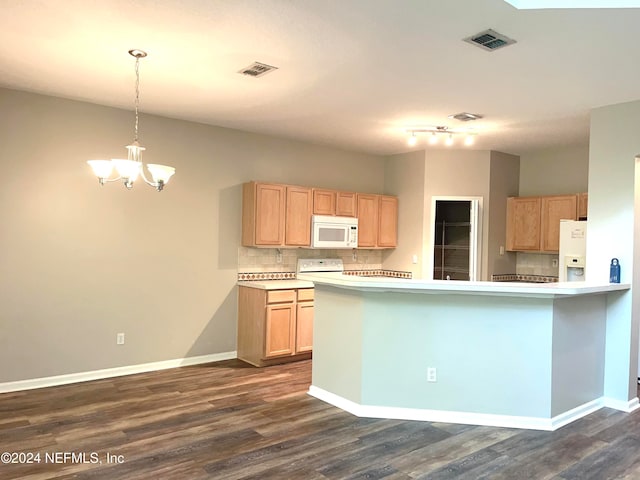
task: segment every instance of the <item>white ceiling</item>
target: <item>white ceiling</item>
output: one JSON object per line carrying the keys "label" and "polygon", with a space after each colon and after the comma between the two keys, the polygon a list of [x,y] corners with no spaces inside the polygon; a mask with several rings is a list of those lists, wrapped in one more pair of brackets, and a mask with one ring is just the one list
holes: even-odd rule
{"label": "white ceiling", "polygon": [[[134,60],[126,52],[136,47],[150,54],[141,64],[141,111],[155,114],[377,154],[408,152],[405,130],[433,125],[469,126],[446,116],[465,111],[485,116],[472,124],[480,134],[474,147],[520,154],[535,149],[566,145],[587,144],[590,108],[640,99],[640,42],[635,34],[640,23],[640,9],[582,9],[518,10],[503,0],[1,0],[0,5],[0,86],[133,109]],[[461,39],[490,28],[518,41],[515,45],[487,53]],[[241,75],[236,72],[256,60],[280,68],[259,79]],[[422,142],[412,149],[426,148]]]}

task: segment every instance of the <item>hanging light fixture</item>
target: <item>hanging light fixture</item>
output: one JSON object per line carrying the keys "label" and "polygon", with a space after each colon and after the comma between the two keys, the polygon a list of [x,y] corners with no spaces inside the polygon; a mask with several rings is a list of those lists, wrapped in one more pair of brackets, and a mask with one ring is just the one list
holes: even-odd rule
{"label": "hanging light fixture", "polygon": [[411,146],[415,145],[417,140],[417,134],[428,134],[429,144],[433,145],[437,144],[440,136],[446,135],[445,145],[449,146],[453,145],[455,135],[464,135],[466,136],[464,144],[468,146],[472,145],[477,134],[475,131],[451,129],[446,126],[435,126],[433,127],[429,127],[412,129],[405,131],[409,134],[408,143]]}
{"label": "hanging light fixture", "polygon": [[[134,138],[133,142],[126,146],[128,153],[128,159],[94,160],[88,160],[87,163],[91,166],[101,185],[122,179],[126,189],[131,189],[140,174],[147,185],[155,187],[157,191],[161,191],[175,172],[175,168],[168,166],[156,164],[148,164],[147,167],[152,177],[150,182],[145,175],[142,159],[142,152],[146,149],[138,142],[139,118],[139,65],[140,59],[146,57],[147,53],[141,50],[134,49],[127,52],[135,58],[135,72],[136,76],[135,91],[135,115]],[[110,178],[114,167],[119,176],[115,178]]]}

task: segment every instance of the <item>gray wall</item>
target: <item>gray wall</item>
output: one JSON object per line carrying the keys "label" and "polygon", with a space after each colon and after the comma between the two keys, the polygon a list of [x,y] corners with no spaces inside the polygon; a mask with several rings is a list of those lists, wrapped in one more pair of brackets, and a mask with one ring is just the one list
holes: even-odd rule
{"label": "gray wall", "polygon": [[[481,267],[479,279],[488,280],[495,273],[515,273],[515,254],[500,255],[500,246],[504,246],[506,238],[506,197],[518,194],[519,170],[519,157],[499,152],[464,150],[429,150],[387,157],[385,172],[385,189],[387,193],[399,195],[399,247],[392,251],[385,251],[383,255],[383,268],[412,271],[415,278],[432,278],[433,246],[431,218],[433,197],[443,196],[460,197],[482,197]],[[418,264],[412,264],[412,255],[418,255]]]}
{"label": "gray wall", "polygon": [[[28,379],[236,350],[236,280],[238,247],[240,241],[241,183],[252,179],[378,193],[383,192],[385,158],[359,154],[276,138],[142,114],[140,127],[141,143],[147,147],[145,162],[174,165],[178,172],[161,194],[140,183],[128,192],[119,182],[100,187],[85,159],[121,157],[133,134],[133,112],[116,109],[0,88],[0,160],[4,169],[0,215],[3,220],[0,291],[2,318],[0,333],[0,382]],[[119,331],[126,333],[126,344],[118,347],[114,339]]]}
{"label": "gray wall", "polygon": [[500,247],[506,247],[506,222],[507,196],[518,196],[520,165],[519,157],[501,152],[492,151],[490,155],[490,196],[486,210],[489,217],[488,247],[487,251],[488,261],[488,280],[494,274],[511,274],[516,272],[516,253],[508,252],[500,253]]}
{"label": "gray wall", "polygon": [[[422,278],[422,256],[423,244],[425,240],[423,224],[425,189],[424,177],[425,167],[425,151],[418,151],[409,153],[387,157],[385,168],[385,193],[398,196],[399,209],[398,236],[400,240],[396,249],[383,251],[383,258],[384,268],[394,270],[411,271],[415,278]],[[413,255],[418,256],[418,263],[412,263]]]}
{"label": "gray wall", "polygon": [[[640,101],[593,109],[591,113],[589,173],[589,217],[587,228],[586,276],[588,281],[607,282],[609,278],[609,266],[612,256],[620,259],[622,283],[640,284],[640,273],[635,266],[640,260],[640,222],[638,218],[640,207],[638,199],[640,192],[636,186],[639,179],[638,162],[634,157],[640,152]],[[640,298],[634,286],[631,291],[609,296],[607,305],[605,391],[605,396],[624,402],[637,396],[638,348],[638,330],[640,310]]]}
{"label": "gray wall", "polygon": [[425,250],[423,253],[425,278],[432,278],[431,274],[433,262],[432,253],[432,244],[433,240],[431,231],[432,217],[432,201],[434,196],[477,196],[483,198],[482,240],[481,250],[477,253],[481,256],[481,267],[477,277],[481,280],[487,280],[488,243],[489,217],[486,211],[489,197],[490,151],[458,150],[432,150],[426,152],[425,183],[425,219],[424,223],[426,230]]}
{"label": "gray wall", "polygon": [[519,196],[529,196],[563,194],[586,192],[588,185],[589,159],[589,145],[584,145],[561,147],[525,153],[520,158],[520,173]]}

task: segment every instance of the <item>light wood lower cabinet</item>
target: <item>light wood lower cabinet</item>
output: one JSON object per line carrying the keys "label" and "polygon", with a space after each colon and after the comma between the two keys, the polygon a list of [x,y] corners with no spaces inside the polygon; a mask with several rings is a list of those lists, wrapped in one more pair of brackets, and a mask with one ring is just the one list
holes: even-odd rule
{"label": "light wood lower cabinet", "polygon": [[296,318],[295,341],[295,353],[311,352],[313,347],[313,330],[314,308],[314,289],[299,289],[297,299]]}
{"label": "light wood lower cabinet", "polygon": [[258,367],[310,358],[313,344],[313,330],[314,288],[278,290],[265,290],[241,286],[238,295],[238,327],[237,350],[239,359]]}

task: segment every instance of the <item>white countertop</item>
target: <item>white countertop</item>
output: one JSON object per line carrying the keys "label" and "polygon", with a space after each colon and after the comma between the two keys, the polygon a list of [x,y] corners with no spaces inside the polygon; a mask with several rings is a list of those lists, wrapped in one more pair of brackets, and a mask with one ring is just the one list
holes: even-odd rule
{"label": "white countertop", "polygon": [[298,279],[310,282],[317,285],[328,285],[334,287],[372,292],[398,292],[432,294],[459,294],[540,297],[545,298],[597,294],[630,289],[630,284],[604,284],[584,282],[526,283],[521,282],[459,281],[450,281],[415,279],[408,279],[381,277],[362,277],[337,273],[307,273],[298,275]]}
{"label": "white countertop", "polygon": [[290,289],[313,288],[314,284],[310,281],[298,280],[259,280],[255,281],[238,281],[236,285],[258,289],[271,290]]}

